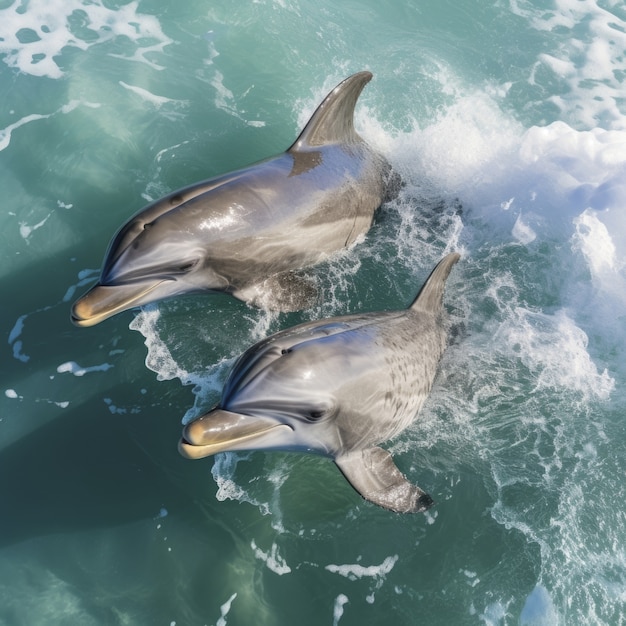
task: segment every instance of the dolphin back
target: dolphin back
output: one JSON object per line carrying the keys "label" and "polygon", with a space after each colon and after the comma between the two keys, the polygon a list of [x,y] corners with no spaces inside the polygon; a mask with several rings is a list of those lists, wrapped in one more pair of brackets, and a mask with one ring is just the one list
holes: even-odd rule
{"label": "dolphin back", "polygon": [[356,103],[364,87],[372,79],[372,74],[366,70],[350,76],[333,89],[318,107],[301,133],[288,151],[296,151],[331,144],[353,144],[363,142],[354,129],[354,111]]}
{"label": "dolphin back", "polygon": [[409,308],[414,311],[421,311],[434,314],[438,314],[443,305],[443,299],[445,284],[452,268],[460,258],[459,253],[451,253],[442,259],[433,270],[414,301]]}

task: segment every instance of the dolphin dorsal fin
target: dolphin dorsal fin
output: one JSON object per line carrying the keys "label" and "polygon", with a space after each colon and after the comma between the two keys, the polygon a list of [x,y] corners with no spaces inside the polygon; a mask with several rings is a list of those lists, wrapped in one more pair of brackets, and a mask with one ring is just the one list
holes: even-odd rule
{"label": "dolphin dorsal fin", "polygon": [[359,96],[365,86],[372,79],[372,74],[366,70],[350,76],[335,87],[318,107],[295,142],[287,151],[296,151],[302,149],[334,143],[357,143],[363,141],[354,129],[353,119],[355,106]]}
{"label": "dolphin dorsal fin", "polygon": [[442,259],[433,270],[409,309],[416,311],[418,310],[431,313],[436,314],[441,310],[442,306],[445,283],[449,275],[452,268],[460,258],[459,253],[451,253]]}

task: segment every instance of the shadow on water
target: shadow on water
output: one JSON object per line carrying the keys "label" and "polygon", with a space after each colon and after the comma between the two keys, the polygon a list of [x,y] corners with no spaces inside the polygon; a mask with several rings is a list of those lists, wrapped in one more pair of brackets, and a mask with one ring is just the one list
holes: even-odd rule
{"label": "shadow on water", "polygon": [[194,510],[193,499],[184,491],[185,475],[191,477],[192,467],[187,466],[176,450],[176,442],[181,428],[177,419],[161,420],[156,415],[111,415],[98,399],[85,403],[33,432],[0,452],[0,500],[3,513],[0,517],[0,543],[2,547],[42,535],[114,526],[142,519],[153,519],[165,502],[172,509]]}

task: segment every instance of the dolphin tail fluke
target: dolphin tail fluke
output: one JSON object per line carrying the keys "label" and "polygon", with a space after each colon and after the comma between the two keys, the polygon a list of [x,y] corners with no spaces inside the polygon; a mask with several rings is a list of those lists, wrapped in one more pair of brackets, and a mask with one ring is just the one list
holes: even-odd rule
{"label": "dolphin tail fluke", "polygon": [[442,307],[445,284],[452,268],[460,258],[459,253],[451,253],[442,259],[433,270],[409,309],[422,311],[437,314]]}
{"label": "dolphin tail fluke", "polygon": [[330,92],[316,110],[295,142],[288,150],[293,151],[334,143],[357,143],[362,141],[354,129],[353,119],[355,106],[359,96],[365,86],[372,79],[372,74],[366,70],[348,77]]}
{"label": "dolphin tail fluke", "polygon": [[373,447],[363,450],[357,450],[342,455],[336,458],[335,462],[343,474],[350,483],[365,499],[394,512],[405,513],[422,512],[431,507],[434,503],[431,497],[418,487],[410,483],[394,463],[390,453],[379,447]]}

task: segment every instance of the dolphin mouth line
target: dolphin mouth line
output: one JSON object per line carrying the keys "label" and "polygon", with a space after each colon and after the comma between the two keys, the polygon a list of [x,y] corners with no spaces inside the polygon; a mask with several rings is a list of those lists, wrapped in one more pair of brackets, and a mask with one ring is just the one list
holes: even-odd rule
{"label": "dolphin mouth line", "polygon": [[194,444],[187,440],[183,434],[178,444],[178,450],[180,454],[186,458],[193,459],[197,459],[202,458],[216,454],[220,452],[242,450],[247,450],[258,449],[253,445],[249,447],[247,444],[255,441],[272,431],[282,430],[286,429],[292,433],[294,429],[288,424],[279,423],[256,431],[235,436],[223,441],[216,441],[211,443],[199,444]]}
{"label": "dolphin mouth line", "polygon": [[[71,320],[76,326],[83,327],[93,326],[123,310],[131,308],[133,303],[136,302],[165,282],[170,282],[174,279],[160,279],[134,295],[124,299],[118,304],[93,315],[83,316],[76,314],[76,306],[83,300],[85,296],[78,301],[74,306],[71,313]],[[103,285],[98,282],[86,295],[99,287],[114,289],[117,287],[125,287],[125,285]]]}

